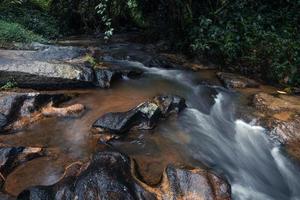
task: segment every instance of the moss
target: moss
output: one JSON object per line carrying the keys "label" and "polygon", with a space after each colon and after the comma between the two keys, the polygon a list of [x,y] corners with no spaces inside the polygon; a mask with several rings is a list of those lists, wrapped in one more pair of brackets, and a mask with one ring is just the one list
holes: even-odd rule
{"label": "moss", "polygon": [[86,54],[84,58],[85,61],[89,63],[92,67],[94,67],[98,64],[97,63],[96,59],[92,56],[88,54]]}

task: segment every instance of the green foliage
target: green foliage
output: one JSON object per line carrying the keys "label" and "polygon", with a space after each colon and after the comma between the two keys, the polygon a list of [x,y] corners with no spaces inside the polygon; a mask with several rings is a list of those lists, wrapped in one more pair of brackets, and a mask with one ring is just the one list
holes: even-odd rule
{"label": "green foliage", "polygon": [[11,42],[31,42],[35,41],[39,42],[43,42],[46,40],[41,37],[42,36],[37,35],[23,27],[23,26],[17,23],[12,23],[1,20],[0,21],[0,43]]}
{"label": "green foliage", "polygon": [[287,3],[278,6],[266,7],[268,4],[257,4],[252,2],[240,1],[236,1],[238,2],[226,4],[226,7],[222,7],[222,11],[199,16],[194,26],[189,28],[188,37],[191,50],[195,55],[201,55],[216,60],[223,65],[231,69],[245,74],[257,76],[259,73],[261,78],[287,85],[300,85],[300,57],[299,16],[300,3],[291,5]]}
{"label": "green foliage", "polygon": [[96,8],[97,12],[101,17],[102,23],[104,24],[106,31],[105,29],[104,35],[104,39],[107,40],[113,35],[114,28],[112,28],[112,20],[109,15],[108,6],[109,6],[108,3],[110,1],[106,0],[102,0],[95,8]]}
{"label": "green foliage", "polygon": [[8,81],[6,84],[0,87],[0,90],[7,90],[12,89],[17,87],[17,83],[14,81]]}
{"label": "green foliage", "polygon": [[33,41],[44,42],[48,39],[58,38],[59,32],[58,21],[54,17],[50,16],[46,10],[49,2],[48,0],[40,0],[18,1],[9,1],[7,0],[0,3],[0,8],[1,16],[0,14],[1,26],[4,27],[0,29],[1,34],[0,36],[0,40],[8,42],[14,41],[23,42],[31,42]]}
{"label": "green foliage", "polygon": [[97,62],[97,60],[92,56],[88,54],[86,54],[86,56],[84,58],[85,61],[89,63],[92,67],[96,66]]}

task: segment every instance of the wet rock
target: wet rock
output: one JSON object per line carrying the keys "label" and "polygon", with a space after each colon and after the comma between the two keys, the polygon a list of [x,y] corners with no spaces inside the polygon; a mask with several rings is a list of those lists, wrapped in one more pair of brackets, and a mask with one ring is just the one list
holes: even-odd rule
{"label": "wet rock", "polygon": [[69,60],[82,56],[86,53],[86,50],[82,48],[69,46],[63,47],[65,46],[55,46],[49,45],[44,48],[38,50],[40,51],[35,52],[32,57],[31,59],[34,60],[47,61],[56,60]]}
{"label": "wet rock", "polygon": [[154,124],[157,120],[160,114],[160,112],[159,108],[156,104],[148,102],[146,102],[129,111],[125,112],[108,113],[99,118],[93,125],[93,127],[99,129],[97,130],[101,132],[122,133],[126,132],[129,130],[134,126],[138,126],[140,130],[141,129],[149,129],[153,128]]}
{"label": "wet rock", "polygon": [[11,42],[9,43],[4,43],[2,47],[2,48],[6,49],[15,50],[41,50],[45,49],[49,47],[49,45],[43,44],[37,42],[27,43]]}
{"label": "wet rock", "polygon": [[113,80],[120,79],[122,78],[122,76],[119,72],[108,70],[110,69],[95,69],[95,76],[96,78],[95,85],[101,88],[108,88],[110,87]]}
{"label": "wet rock", "polygon": [[272,119],[272,118],[268,120],[268,126],[271,130],[270,133],[272,137],[278,140],[282,143],[285,144],[291,142],[295,140],[300,140],[300,117],[299,115],[295,115],[297,116],[294,116],[290,119],[286,120],[282,120]]}
{"label": "wet rock", "polygon": [[66,177],[56,184],[52,186],[39,186],[30,188],[22,192],[17,199],[21,200],[68,199],[74,199],[81,200],[88,199],[92,200],[107,199],[114,200],[121,199],[127,200],[135,199],[156,200],[171,199],[178,200],[182,199],[191,200],[231,200],[231,195],[230,186],[225,180],[214,174],[206,170],[200,169],[192,169],[178,168],[170,165],[165,171],[162,182],[155,187],[151,187],[140,181],[136,175],[133,163],[128,157],[117,152],[106,151],[95,154],[89,166],[80,175],[73,177]]}
{"label": "wet rock", "polygon": [[271,137],[285,146],[288,153],[294,158],[300,160],[300,99],[298,96],[282,95],[274,95],[260,92],[262,93],[255,94],[253,100],[253,104],[260,116],[262,116],[260,121],[262,125],[266,127],[269,131],[268,132]]}
{"label": "wet rock", "polygon": [[164,56],[160,55],[156,56],[154,56],[146,63],[144,64],[148,67],[165,68],[165,69],[176,68],[182,68],[182,66],[181,66],[176,62],[172,62],[171,60]]}
{"label": "wet rock", "polygon": [[145,102],[134,108],[126,112],[107,113],[101,117],[94,123],[92,127],[97,129],[97,131],[102,132],[108,132],[116,134],[124,133],[128,131],[134,127],[141,130],[146,130],[154,128],[160,118],[166,117],[172,113],[177,113],[186,107],[184,99],[178,96],[165,95],[167,96],[156,96],[152,101]]}
{"label": "wet rock", "polygon": [[0,114],[0,132],[7,124],[7,119],[5,115],[1,113]]}
{"label": "wet rock", "polygon": [[18,61],[12,62],[6,64],[0,65],[0,85],[3,85],[12,80],[16,82],[18,87],[26,87],[42,89],[43,88],[57,88],[78,87],[82,87],[91,86],[94,78],[92,69],[87,67],[72,65],[70,64],[39,61]]}
{"label": "wet rock", "polygon": [[253,80],[240,75],[235,74],[231,73],[219,72],[218,71],[217,76],[220,80],[226,86],[224,87],[231,88],[255,88],[259,87],[259,84],[255,81]]}
{"label": "wet rock", "polygon": [[173,166],[169,166],[166,170],[163,177],[163,181],[160,187],[162,194],[162,199],[178,199],[201,200],[206,200],[210,199],[221,200],[231,200],[231,189],[229,184],[225,180],[214,174],[206,170],[200,169],[192,169],[190,170],[182,168],[176,168]]}
{"label": "wet rock", "polygon": [[4,182],[6,176],[10,173],[18,166],[22,164],[35,158],[40,157],[44,155],[44,151],[42,148],[24,147],[9,147],[4,146],[0,147],[0,172],[1,178]]}
{"label": "wet rock", "polygon": [[89,167],[77,177],[69,177],[54,185],[49,187],[37,187],[31,188],[21,193],[18,198],[23,200],[66,199],[74,199],[83,200],[88,199],[92,200],[105,199],[115,200],[120,199],[124,200],[143,199],[155,199],[154,195],[144,190],[139,183],[136,182],[132,176],[131,171],[131,163],[128,157],[116,152],[103,152],[95,154]]}
{"label": "wet rock", "polygon": [[253,103],[256,108],[257,109],[263,111],[272,112],[272,113],[276,112],[291,111],[295,111],[300,112],[300,99],[299,97],[284,95],[278,95],[276,96],[260,92],[262,93],[259,93],[254,96]]}
{"label": "wet rock", "polygon": [[143,72],[140,70],[132,68],[124,68],[124,69],[117,67],[112,67],[108,68],[94,68],[95,74],[96,81],[95,79],[95,85],[101,88],[109,88],[111,85],[113,81],[121,79],[124,77],[129,78],[135,78],[140,76]]}
{"label": "wet rock", "polygon": [[22,93],[6,92],[2,92],[0,95],[0,113],[2,113],[3,117],[2,119],[6,118],[6,125],[2,127],[2,131],[6,131],[21,128],[30,124],[36,121],[42,117],[39,112],[42,108],[51,102],[55,105],[70,99],[70,96],[62,94],[46,94],[34,92],[32,93]]}
{"label": "wet rock", "polygon": [[75,104],[68,106],[60,108],[56,107],[53,107],[52,104],[51,104],[41,110],[42,114],[47,117],[55,117],[53,116],[60,117],[74,117],[79,116],[83,113],[85,109],[84,105],[80,104]]}
{"label": "wet rock", "polygon": [[186,106],[185,101],[186,100],[178,96],[164,95],[166,96],[161,95],[163,96],[158,96],[153,99],[153,100],[159,107],[161,111],[165,118],[166,117],[172,113],[178,113],[183,110]]}
{"label": "wet rock", "polygon": [[0,199],[3,200],[15,200],[15,198],[7,194],[0,192]]}

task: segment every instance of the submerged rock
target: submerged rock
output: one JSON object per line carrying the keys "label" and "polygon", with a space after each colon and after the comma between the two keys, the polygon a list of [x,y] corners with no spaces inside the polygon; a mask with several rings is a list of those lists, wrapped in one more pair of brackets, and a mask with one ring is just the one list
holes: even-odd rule
{"label": "submerged rock", "polygon": [[224,180],[209,171],[201,169],[191,169],[177,168],[173,166],[169,166],[165,171],[163,181],[156,187],[149,186],[139,180],[135,173],[133,163],[127,156],[117,152],[105,151],[107,152],[99,152],[94,155],[90,165],[82,172],[78,176],[68,177],[63,179],[58,183],[52,186],[39,186],[27,189],[20,194],[17,199],[21,200],[42,200],[47,199],[51,200],[72,199],[83,200],[87,199],[94,200],[106,199],[115,200],[131,200],[135,199],[154,200],[171,199],[178,200],[182,199],[191,200],[230,200],[231,196],[230,185]]}
{"label": "submerged rock", "polygon": [[4,183],[5,179],[9,173],[10,173],[17,167],[22,164],[35,158],[40,157],[44,155],[44,151],[42,148],[24,147],[7,147],[3,146],[5,147],[0,147],[0,173],[2,182],[1,186]]}
{"label": "submerged rock", "polygon": [[83,113],[85,109],[84,105],[80,104],[75,104],[68,106],[59,108],[57,107],[52,106],[52,104],[51,104],[41,110],[42,114],[47,117],[54,117],[52,116],[61,117],[74,117],[79,116]]}
{"label": "submerged rock", "polygon": [[259,87],[259,84],[255,81],[253,80],[240,75],[235,74],[231,73],[219,72],[218,71],[217,76],[220,80],[220,81],[224,83],[225,87],[230,88],[255,88]]}
{"label": "submerged rock", "polygon": [[172,113],[178,113],[186,107],[184,98],[177,96],[166,95],[168,96],[156,96],[153,100],[145,102],[130,110],[126,112],[122,112],[108,113],[99,118],[93,125],[92,127],[97,129],[97,131],[102,132],[106,132],[119,134],[124,133],[128,131],[134,127],[141,130],[146,130],[154,128],[160,118],[165,117]]}

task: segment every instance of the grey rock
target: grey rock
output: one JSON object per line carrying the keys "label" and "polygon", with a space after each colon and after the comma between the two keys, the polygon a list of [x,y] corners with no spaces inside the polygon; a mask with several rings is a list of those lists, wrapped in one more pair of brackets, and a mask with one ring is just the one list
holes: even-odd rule
{"label": "grey rock", "polygon": [[1,113],[0,114],[0,132],[7,124],[7,119],[5,115]]}
{"label": "grey rock", "polygon": [[140,76],[140,75],[144,72],[135,68],[124,68],[112,66],[113,67],[107,68],[98,68],[94,69],[95,73],[95,78],[96,78],[95,82],[95,86],[97,86],[101,88],[109,88],[114,81],[117,80],[124,78],[135,78]]}
{"label": "grey rock", "polygon": [[145,102],[130,110],[126,112],[122,112],[108,113],[104,115],[97,120],[95,122],[92,127],[97,129],[97,131],[102,132],[109,132],[115,134],[121,134],[126,132],[135,127],[140,130],[148,130],[154,128],[160,118],[166,117],[172,113],[178,113],[186,107],[184,99],[178,96],[165,95],[167,96],[158,96],[154,98],[150,101]]}
{"label": "grey rock", "polygon": [[44,48],[38,51],[33,54],[31,59],[33,60],[48,61],[57,60],[61,61],[70,60],[81,56],[85,54],[86,52],[86,50],[82,48],[77,47],[73,47],[51,46],[46,47],[48,48]]}
{"label": "grey rock", "polygon": [[2,128],[0,128],[0,132],[5,130],[2,129],[22,117],[30,117],[32,113],[39,110],[44,106],[51,102],[55,105],[70,99],[70,96],[63,94],[45,94],[36,92],[28,93],[3,92],[0,92],[0,119],[2,119]]}
{"label": "grey rock", "polygon": [[136,176],[133,164],[128,157],[120,153],[111,151],[105,151],[96,153],[87,169],[78,176],[72,177],[66,177],[59,182],[52,186],[39,186],[30,188],[22,192],[17,198],[19,200],[59,200],[63,199],[70,200],[72,199],[83,200],[87,199],[92,200],[133,200],[137,199],[142,200],[170,200],[168,199],[179,200],[183,199],[190,200],[231,200],[231,190],[230,186],[226,180],[207,170],[196,168],[192,169],[180,168],[173,166],[168,166],[164,173],[162,182],[155,187],[149,186],[139,180]]}
{"label": "grey rock", "polygon": [[92,85],[93,79],[93,71],[91,68],[66,64],[56,63],[52,63],[40,61],[22,61],[18,62],[14,62],[6,64],[0,65],[0,84],[3,85],[12,80],[16,82],[18,87],[44,88],[76,87],[83,86]]}

